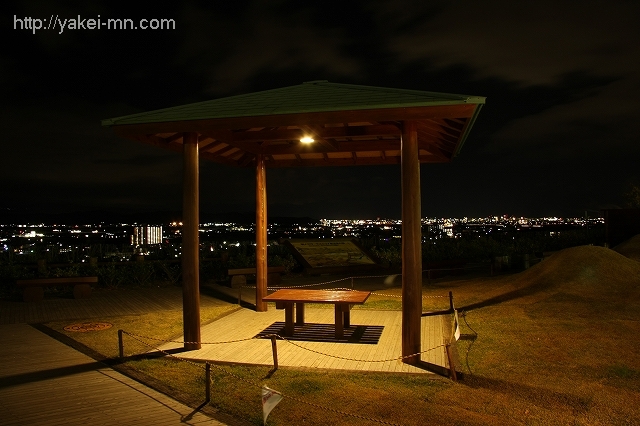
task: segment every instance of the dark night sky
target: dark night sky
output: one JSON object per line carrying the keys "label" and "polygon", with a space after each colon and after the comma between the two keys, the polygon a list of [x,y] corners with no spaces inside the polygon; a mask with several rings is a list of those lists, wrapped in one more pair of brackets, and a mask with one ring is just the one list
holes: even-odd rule
{"label": "dark night sky", "polygon": [[[316,80],[486,96],[487,102],[460,154],[451,164],[422,165],[423,216],[549,215],[568,216],[596,215],[600,208],[624,207],[624,193],[629,184],[640,182],[639,112],[640,104],[640,1],[527,2],[371,1],[356,2],[316,2],[314,7],[298,1],[242,2],[176,2],[172,7],[119,5],[113,2],[21,2],[3,7],[0,59],[2,140],[0,207],[5,215],[45,215],[80,211],[142,214],[181,210],[181,156],[120,138],[99,124],[101,119]],[[269,215],[367,218],[400,216],[400,166],[353,167],[268,170]],[[201,214],[254,211],[254,171],[201,162]],[[176,21],[176,30],[41,30],[36,32],[14,29],[14,17],[97,18],[168,18]]]}

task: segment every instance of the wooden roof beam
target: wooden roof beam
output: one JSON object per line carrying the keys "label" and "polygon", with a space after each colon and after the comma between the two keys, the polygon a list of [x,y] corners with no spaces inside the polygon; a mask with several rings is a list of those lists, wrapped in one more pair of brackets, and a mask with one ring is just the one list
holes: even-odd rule
{"label": "wooden roof beam", "polygon": [[205,150],[209,147],[217,142],[216,140],[212,139],[206,139],[204,140],[200,140],[199,143],[199,150]]}
{"label": "wooden roof beam", "polygon": [[[163,138],[169,143],[171,143],[176,142],[183,139],[184,135],[183,133],[177,133],[172,136],[167,138]],[[182,141],[181,143],[183,143]]]}
{"label": "wooden roof beam", "polygon": [[342,141],[338,143],[338,152],[365,151],[392,150],[396,150],[400,149],[400,140],[386,140],[388,139],[380,140],[375,140],[369,141]]}
{"label": "wooden roof beam", "polygon": [[200,133],[202,136],[212,138],[218,141],[230,144],[233,142],[233,132],[227,129],[217,129],[213,130],[201,131]]}
{"label": "wooden roof beam", "polygon": [[419,140],[418,145],[419,149],[425,150],[432,154],[433,156],[438,158],[444,161],[450,161],[453,153],[451,152],[448,153],[437,146],[433,144],[426,142],[420,142]]}
{"label": "wooden roof beam", "polygon": [[455,144],[460,139],[444,133],[433,130],[429,128],[419,128],[418,133],[422,135],[426,135],[430,139],[437,139],[446,142]]}
{"label": "wooden roof beam", "polygon": [[165,139],[154,135],[138,135],[131,138],[137,141],[149,144],[158,147],[171,150],[177,152],[182,153],[182,144],[177,143],[173,142],[169,142]]}
{"label": "wooden roof beam", "polygon": [[325,139],[366,136],[374,137],[385,136],[399,136],[401,132],[395,125],[372,125],[370,126],[325,127],[311,126],[300,126],[302,129],[285,129],[269,130],[251,131],[233,132],[229,143],[256,141],[287,141],[298,140],[307,135],[311,135],[316,139]]}
{"label": "wooden roof beam", "polygon": [[462,130],[463,127],[468,120],[462,120],[451,117],[447,118],[443,118],[442,121],[446,123],[446,124],[459,130]]}
{"label": "wooden roof beam", "polygon": [[[334,166],[374,165],[389,164],[400,165],[400,156],[388,156],[383,160],[379,157],[359,157],[355,163],[352,158],[328,159],[304,159],[300,160],[295,159],[287,160],[275,160],[269,162],[269,168],[288,167],[311,167]],[[421,163],[443,163],[450,162],[450,159],[440,157],[433,155],[423,155],[418,156]]]}
{"label": "wooden roof beam", "polygon": [[320,136],[326,138],[356,137],[363,136],[377,137],[384,136],[400,136],[401,132],[398,127],[391,125],[371,125],[369,126],[350,126],[338,128],[325,128],[320,132]]}
{"label": "wooden roof beam", "polygon": [[224,164],[237,167],[239,166],[238,162],[226,157],[224,157],[208,153],[202,153],[201,151],[200,155],[202,158],[210,161]]}
{"label": "wooden roof beam", "polygon": [[336,151],[338,148],[336,144],[333,142],[325,140],[327,139],[319,138],[321,139],[317,139],[316,141],[328,150]]}
{"label": "wooden roof beam", "polygon": [[234,150],[238,150],[239,148],[235,146],[231,145],[228,146],[219,150],[212,154],[215,154],[213,155],[224,157],[224,154],[228,153]]}
{"label": "wooden roof beam", "polygon": [[418,122],[418,129],[428,128],[441,133],[446,134],[455,138],[459,138],[461,133],[460,130],[450,127],[436,121],[430,120],[424,120]]}
{"label": "wooden roof beam", "polygon": [[279,141],[298,140],[304,136],[303,131],[299,129],[278,129],[276,130],[244,131],[232,132],[232,142],[262,141]]}
{"label": "wooden roof beam", "polygon": [[214,142],[199,150],[202,152],[206,152],[213,155],[216,155],[218,151],[225,148],[229,146],[229,145],[223,142],[218,141],[214,141]]}
{"label": "wooden roof beam", "polygon": [[460,133],[465,124],[468,120],[468,118],[460,119],[454,119],[448,118],[450,119],[438,118],[434,118],[427,120],[423,120],[426,122],[434,123],[444,128],[446,128],[456,132]]}
{"label": "wooden roof beam", "polygon": [[238,161],[238,165],[241,167],[245,167],[252,163],[256,158],[256,156],[246,151]]}

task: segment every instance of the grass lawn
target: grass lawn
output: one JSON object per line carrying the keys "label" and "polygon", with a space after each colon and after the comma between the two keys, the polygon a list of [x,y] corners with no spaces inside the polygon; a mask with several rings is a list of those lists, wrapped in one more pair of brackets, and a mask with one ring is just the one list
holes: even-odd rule
{"label": "grass lawn", "polygon": [[[378,374],[281,368],[271,375],[268,367],[215,366],[212,370],[212,407],[247,424],[262,424],[259,386],[263,384],[284,393],[285,397],[269,416],[268,425],[376,424],[370,418],[398,424],[520,425],[640,425],[640,304],[640,263],[607,249],[596,247],[577,247],[559,252],[531,268],[518,274],[470,279],[439,280],[423,288],[423,295],[441,295],[453,290],[462,325],[463,338],[457,344],[465,380],[458,382],[415,375]],[[111,318],[114,329],[88,333],[65,333],[61,322],[48,325],[107,357],[117,357],[117,329],[164,338],[180,337],[182,324],[180,311],[165,311],[137,316]],[[142,373],[154,383],[162,383],[164,389],[196,403],[204,401],[204,373],[202,367],[165,358],[126,361],[125,366]],[[201,311],[204,323],[228,312],[236,306],[212,301]],[[393,309],[400,305],[396,297],[371,296],[372,308]],[[140,353],[146,348],[127,343],[126,354]],[[383,293],[399,295],[399,288],[390,288]],[[364,417],[351,417],[330,410],[339,410]],[[425,309],[434,309],[432,300],[425,299]]]}

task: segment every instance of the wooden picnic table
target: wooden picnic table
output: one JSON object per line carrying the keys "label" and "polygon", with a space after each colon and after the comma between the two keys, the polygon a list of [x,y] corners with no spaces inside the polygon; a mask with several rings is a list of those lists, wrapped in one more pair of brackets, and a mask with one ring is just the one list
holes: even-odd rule
{"label": "wooden picnic table", "polygon": [[[354,304],[364,304],[370,295],[370,291],[326,290],[286,289],[281,289],[263,298],[262,301],[272,302],[276,302],[276,309],[285,309],[285,327],[284,332],[285,336],[292,336],[296,325],[300,326],[304,325],[304,303],[329,303],[335,305],[335,335],[336,339],[342,339],[344,335],[344,327],[350,327],[350,310]],[[295,305],[295,324],[294,321],[294,303]]]}

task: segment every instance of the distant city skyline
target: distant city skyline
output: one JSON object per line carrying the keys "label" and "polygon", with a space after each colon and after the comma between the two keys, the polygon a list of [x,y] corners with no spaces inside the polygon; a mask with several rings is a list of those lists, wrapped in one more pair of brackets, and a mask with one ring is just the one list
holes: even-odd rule
{"label": "distant city skyline", "polygon": [[[580,224],[595,222],[604,223],[604,218],[599,216],[563,217],[550,216],[546,217],[531,217],[504,215],[492,215],[484,217],[422,217],[422,224],[426,225],[451,222],[453,224],[458,223],[462,224],[471,223],[506,223],[527,226],[538,224],[545,224],[550,225],[563,223]],[[328,227],[353,224],[361,225],[374,224],[380,225],[387,224],[401,225],[402,219],[380,217],[374,218],[325,218],[315,219],[307,217],[280,217],[271,219],[268,226],[314,224]],[[161,233],[162,226],[181,227],[183,223],[177,219],[168,221],[155,222],[143,221],[109,222],[100,221],[96,222],[77,222],[72,224],[61,222],[56,223],[36,222],[24,222],[0,223],[0,227],[34,228],[41,227],[54,227],[58,226],[74,228],[97,226],[126,226],[135,228],[139,226],[158,226]],[[247,225],[254,226],[255,222],[248,221],[214,220],[212,221],[200,221],[200,226],[221,226],[240,227],[236,230],[248,231],[252,229],[243,227]],[[141,229],[134,232],[143,232]]]}

